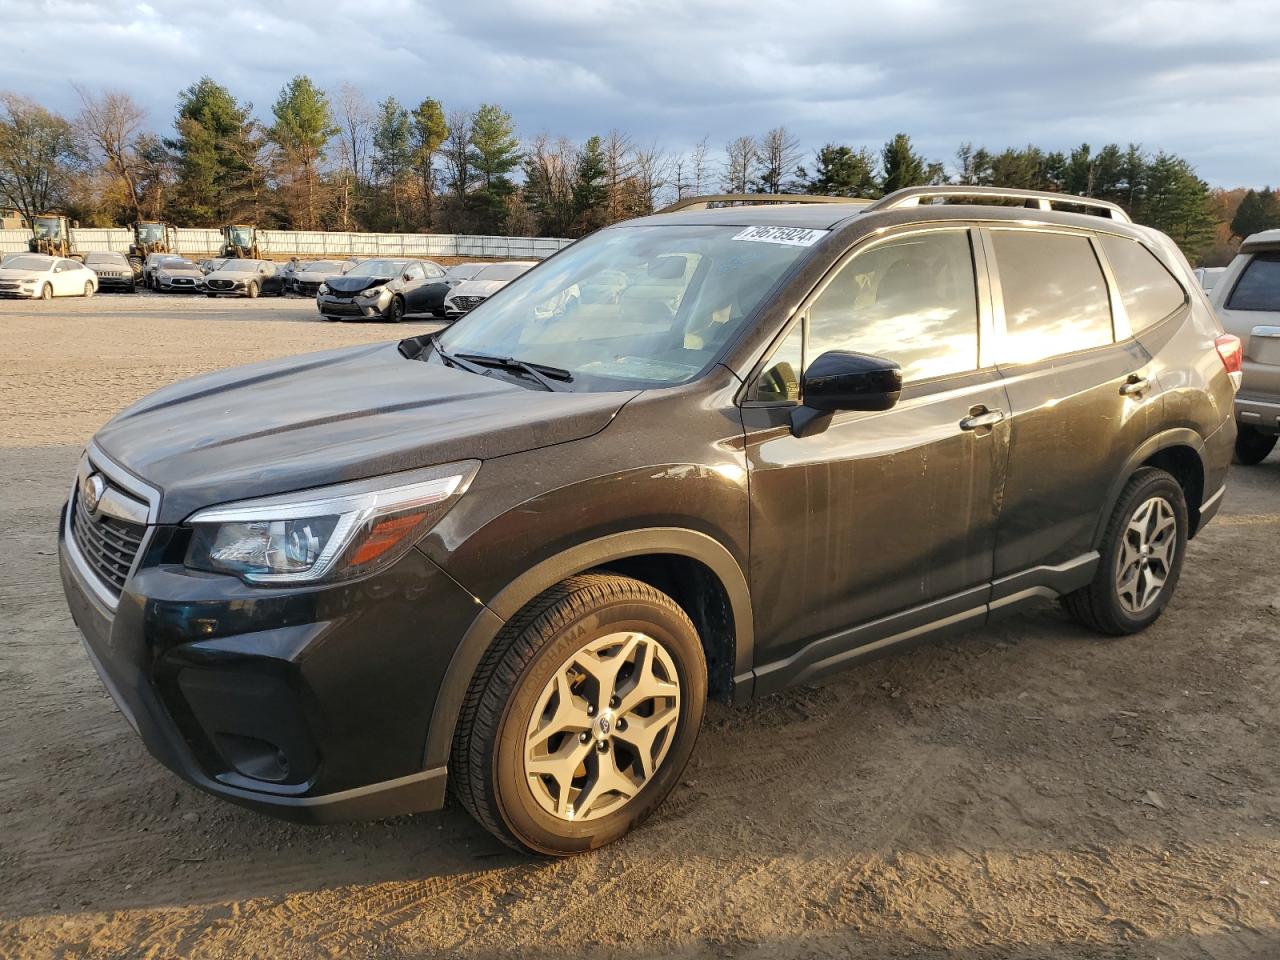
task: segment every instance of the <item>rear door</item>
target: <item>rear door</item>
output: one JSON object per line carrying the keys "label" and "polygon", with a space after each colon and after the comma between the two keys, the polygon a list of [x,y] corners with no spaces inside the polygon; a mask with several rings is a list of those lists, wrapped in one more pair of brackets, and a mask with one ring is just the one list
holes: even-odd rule
{"label": "rear door", "polygon": [[84,282],[77,264],[72,261],[64,259],[58,259],[54,266],[53,278],[55,294],[68,296],[82,293]]}
{"label": "rear door", "polygon": [[1114,481],[1148,434],[1151,410],[1161,402],[1150,357],[1128,329],[1127,320],[1106,274],[1097,239],[1091,233],[1066,229],[1007,228],[993,225],[982,230],[992,280],[998,363],[1010,399],[1012,418],[1010,453],[995,544],[993,606],[1047,581],[1069,588],[1093,574],[1095,532]]}
{"label": "rear door", "polygon": [[[979,622],[984,617],[992,567],[998,495],[1007,454],[1007,401],[1001,378],[981,349],[990,320],[984,271],[975,274],[973,233],[962,225],[897,233],[860,248],[830,273],[762,369],[743,407],[751,490],[751,582],[757,627],[757,693],[826,671],[850,651],[932,622]],[[834,413],[825,431],[798,438],[790,431],[790,413],[800,403],[799,382],[803,366],[830,349],[880,355],[901,364],[905,383],[900,402],[889,411]]]}

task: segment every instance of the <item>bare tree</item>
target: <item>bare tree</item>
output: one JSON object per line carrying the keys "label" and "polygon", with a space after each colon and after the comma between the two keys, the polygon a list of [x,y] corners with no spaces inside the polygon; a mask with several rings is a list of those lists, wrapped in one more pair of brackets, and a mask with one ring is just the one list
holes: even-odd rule
{"label": "bare tree", "polygon": [[343,83],[339,88],[335,104],[336,123],[340,129],[338,154],[339,168],[338,219],[343,229],[349,230],[353,225],[352,211],[356,190],[368,184],[371,171],[370,159],[374,113],[373,107],[358,88],[349,83]]}
{"label": "bare tree", "polygon": [[704,195],[709,185],[709,168],[708,161],[709,137],[705,135],[696,145],[690,155],[690,181],[693,195]]}
{"label": "bare tree", "polygon": [[760,193],[777,194],[782,193],[783,179],[794,171],[801,157],[800,142],[781,125],[770,130],[761,137],[756,147],[759,171],[755,182]]}
{"label": "bare tree", "polygon": [[672,171],[672,160],[655,143],[647,149],[635,148],[633,156],[636,197],[638,202],[638,208],[635,212],[639,214],[648,214],[654,211],[659,191],[667,185]]}
{"label": "bare tree", "polygon": [[16,209],[28,219],[55,207],[68,198],[72,178],[81,160],[71,125],[64,118],[47,110],[27,97],[7,92],[0,92],[0,201]]}
{"label": "bare tree", "polygon": [[441,146],[440,153],[444,161],[446,182],[453,199],[452,209],[445,211],[452,230],[458,231],[465,211],[467,193],[473,184],[475,173],[472,164],[472,115],[464,110],[454,110],[449,113],[446,121],[448,132]]}
{"label": "bare tree", "polygon": [[73,85],[82,103],[82,110],[73,123],[85,153],[95,158],[121,189],[125,203],[134,219],[141,218],[141,200],[138,187],[140,161],[138,142],[144,131],[146,112],[128,93],[111,91],[95,96],[79,85]]}
{"label": "bare tree", "polygon": [[725,148],[724,176],[723,183],[725,192],[740,194],[748,192],[758,162],[757,147],[754,137],[742,136],[728,143]]}
{"label": "bare tree", "polygon": [[634,173],[634,145],[628,136],[613,128],[600,144],[605,162],[606,210],[605,224],[615,223],[628,218],[634,203],[634,197],[632,180]]}

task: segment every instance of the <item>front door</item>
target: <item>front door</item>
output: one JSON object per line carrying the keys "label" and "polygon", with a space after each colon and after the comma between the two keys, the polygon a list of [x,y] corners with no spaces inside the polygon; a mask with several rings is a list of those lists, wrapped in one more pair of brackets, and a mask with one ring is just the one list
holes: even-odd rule
{"label": "front door", "polygon": [[[991,319],[984,271],[976,272],[973,231],[962,226],[910,231],[863,246],[833,270],[770,358],[743,407],[751,491],[751,578],[756,624],[757,693],[823,673],[863,647],[939,621],[980,622],[990,586],[999,490],[1008,453],[1007,399],[999,374],[979,352]],[[789,427],[792,410],[802,401],[798,387],[802,366],[828,350],[852,351],[894,359],[904,371],[904,391],[898,404],[888,411],[835,413],[825,431],[797,438]]]}

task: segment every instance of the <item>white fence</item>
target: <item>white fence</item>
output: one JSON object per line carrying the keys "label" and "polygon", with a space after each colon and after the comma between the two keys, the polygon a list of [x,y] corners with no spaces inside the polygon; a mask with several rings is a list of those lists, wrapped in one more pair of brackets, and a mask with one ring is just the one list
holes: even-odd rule
{"label": "white fence", "polygon": [[[436,234],[381,234],[258,230],[260,252],[265,256],[279,258],[297,255],[301,257],[349,256],[477,257],[507,259],[542,259],[556,252],[573,241],[567,239]],[[124,228],[80,228],[71,230],[72,249],[79,253],[113,251],[127,253],[132,242],[132,231]],[[178,253],[194,256],[216,255],[223,239],[217,229],[180,228],[176,230]],[[29,230],[0,230],[0,253],[26,251],[32,235]]]}

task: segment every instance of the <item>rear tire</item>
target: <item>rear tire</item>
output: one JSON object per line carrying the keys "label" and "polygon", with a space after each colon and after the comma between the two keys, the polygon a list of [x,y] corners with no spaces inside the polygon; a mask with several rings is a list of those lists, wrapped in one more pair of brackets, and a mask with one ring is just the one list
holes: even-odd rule
{"label": "rear tire", "polygon": [[1162,613],[1176,589],[1184,557],[1189,527],[1184,492],[1173,476],[1163,470],[1148,467],[1138,470],[1124,487],[1102,538],[1100,561],[1092,583],[1061,598],[1064,607],[1074,619],[1095,631],[1118,636],[1140,632],[1156,620]]}
{"label": "rear tire", "polygon": [[1275,434],[1267,434],[1250,425],[1238,424],[1233,456],[1233,463],[1250,466],[1259,464],[1269,456],[1280,438]]}
{"label": "rear tire", "polygon": [[685,612],[667,595],[642,582],[622,576],[587,573],[566,579],[526,606],[502,630],[478,668],[462,707],[450,762],[450,786],[467,810],[501,841],[521,851],[562,857],[595,849],[623,836],[654,811],[679,781],[698,736],[706,701],[706,663],[698,635]]}

